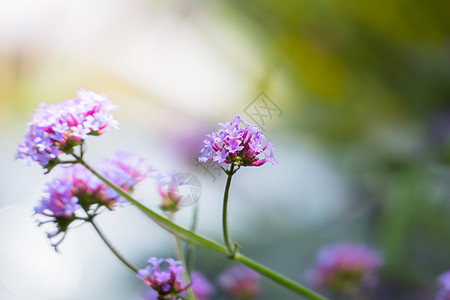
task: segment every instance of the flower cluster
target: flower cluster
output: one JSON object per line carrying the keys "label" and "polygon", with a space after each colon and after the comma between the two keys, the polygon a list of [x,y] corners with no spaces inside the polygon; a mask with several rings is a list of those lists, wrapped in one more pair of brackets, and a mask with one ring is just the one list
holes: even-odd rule
{"label": "flower cluster", "polygon": [[312,283],[317,287],[340,293],[352,293],[365,286],[372,286],[376,281],[376,273],[381,266],[383,260],[381,254],[366,245],[346,244],[337,244],[322,248],[319,252],[317,256],[315,265],[310,274]]}
{"label": "flower cluster", "polygon": [[[215,291],[213,286],[200,272],[194,271],[191,275],[191,280],[192,284],[191,287],[195,295],[198,300],[209,300],[214,295]],[[158,300],[159,295],[156,290],[150,288],[146,290],[144,296],[143,294],[142,300]],[[187,293],[186,291],[180,294],[184,297]]]}
{"label": "flower cluster", "polygon": [[191,284],[185,285],[184,283],[183,274],[185,270],[180,261],[177,261],[170,258],[166,259],[151,257],[148,261],[149,265],[143,269],[138,271],[137,277],[143,280],[146,285],[154,289],[158,294],[158,300],[179,300],[183,299],[182,293],[188,289]]}
{"label": "flower cluster", "polygon": [[[210,159],[219,163],[233,164],[237,166],[260,166],[268,162],[274,164],[279,162],[275,158],[272,150],[276,150],[271,143],[257,126],[241,120],[239,116],[232,118],[232,122],[223,123],[219,123],[222,127],[222,129],[207,135],[204,141],[204,147],[201,151],[201,155],[198,162],[205,162]],[[260,154],[264,154],[264,158],[258,157]]]}
{"label": "flower cluster", "polygon": [[[53,233],[49,233],[47,237],[52,238],[62,233],[66,232],[70,224],[81,216],[85,216],[88,211],[94,217],[100,207],[105,207],[111,210],[118,205],[127,202],[118,193],[108,186],[94,175],[82,165],[77,164],[70,167],[63,168],[61,176],[48,183],[46,189],[46,194],[41,200],[39,206],[35,207],[35,212],[43,216],[51,218],[51,222],[55,223],[57,227],[57,231]],[[99,170],[100,173],[118,186],[127,191],[131,191],[136,184],[146,178],[148,173],[141,163],[141,159],[129,154],[123,153],[119,153],[113,158],[105,161],[101,166]],[[56,247],[59,242],[53,245]],[[85,213],[81,213],[84,209]]]}
{"label": "flower cluster", "polygon": [[70,99],[60,103],[49,105],[44,103],[40,105],[29,124],[30,128],[26,135],[18,147],[17,158],[26,159],[29,163],[33,161],[37,162],[43,167],[49,170],[60,162],[58,160],[58,155],[62,153],[71,153],[74,147],[81,144],[86,139],[88,135],[100,135],[106,132],[110,126],[117,128],[118,123],[109,112],[118,108],[104,95],[96,94],[95,92],[87,91],[80,89],[77,93],[77,99]]}
{"label": "flower cluster", "polygon": [[450,270],[440,275],[437,279],[440,288],[435,298],[435,300],[450,300]]}
{"label": "flower cluster", "polygon": [[158,191],[162,199],[160,207],[164,212],[173,213],[179,210],[178,204],[182,200],[182,196],[179,192],[178,183],[176,179],[177,174],[175,171],[167,172],[162,171],[157,173],[154,177],[158,188]]}
{"label": "flower cluster", "polygon": [[234,298],[239,299],[250,299],[258,297],[261,293],[260,282],[260,275],[255,271],[247,267],[243,266],[232,266],[225,270],[219,277],[218,281],[223,290],[227,291],[227,294]]}

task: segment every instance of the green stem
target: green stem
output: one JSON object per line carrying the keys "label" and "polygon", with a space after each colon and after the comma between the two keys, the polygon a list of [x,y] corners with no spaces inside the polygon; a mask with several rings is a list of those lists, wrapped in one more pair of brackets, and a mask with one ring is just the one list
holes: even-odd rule
{"label": "green stem", "polygon": [[124,263],[129,269],[135,273],[139,272],[138,271],[138,268],[133,265],[124,258],[112,245],[106,238],[96,224],[94,223],[93,218],[91,218],[87,221],[92,224],[92,225],[103,241],[108,247],[122,263]]}
{"label": "green stem", "polygon": [[[134,199],[121,189],[93,169],[81,158],[75,155],[78,162],[84,166],[106,184],[114,190],[125,199],[136,206],[160,226],[164,229],[184,240],[187,242],[222,255],[229,257],[229,253],[227,248],[209,239],[203,237],[183,228],[158,214],[143,205]],[[263,275],[296,293],[312,300],[326,300],[328,299],[312,291],[289,279],[239,253],[232,258],[248,266]]]}
{"label": "green stem", "polygon": [[[194,267],[195,263],[195,246],[192,244],[188,243],[188,247],[186,255],[187,261],[187,269],[189,273],[191,273]],[[199,206],[196,204],[194,204],[194,209],[192,217],[192,221],[190,229],[193,232],[197,231],[196,230],[198,218],[198,214]]]}
{"label": "green stem", "polygon": [[328,299],[300,285],[294,281],[287,278],[260,264],[257,262],[239,253],[236,253],[234,259],[251,268],[261,274],[277,282],[287,288],[309,299],[326,300]]}
{"label": "green stem", "polygon": [[[181,243],[180,239],[176,236],[174,236],[175,241],[175,245],[176,255],[179,261],[181,261],[184,268],[187,270],[186,263],[182,249]],[[197,299],[193,291],[192,287],[189,287],[187,291],[188,291],[189,297],[190,300],[197,300]],[[187,285],[191,282],[190,275],[187,271],[182,274]],[[170,221],[173,221],[173,213],[170,213],[169,218]]]}
{"label": "green stem", "polygon": [[230,169],[227,174],[227,180],[224,194],[223,203],[222,219],[223,231],[223,235],[224,241],[228,250],[230,258],[234,257],[235,251],[235,250],[230,239],[228,228],[227,213],[228,215],[228,197],[231,184],[231,180],[233,175],[234,164],[231,164]]}

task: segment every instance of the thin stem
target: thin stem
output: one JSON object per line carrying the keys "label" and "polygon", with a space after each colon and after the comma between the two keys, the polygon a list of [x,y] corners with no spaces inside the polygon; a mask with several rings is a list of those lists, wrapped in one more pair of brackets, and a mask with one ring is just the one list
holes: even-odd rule
{"label": "thin stem", "polygon": [[[187,266],[186,266],[189,273],[191,273],[194,267],[195,263],[195,247],[193,244],[189,243],[186,255],[187,259]],[[197,231],[196,230],[198,218],[198,214],[199,206],[195,203],[192,217],[192,221],[190,229],[193,232]]]}
{"label": "thin stem", "polygon": [[260,264],[253,260],[239,253],[236,253],[234,259],[249,267],[263,275],[277,282],[287,288],[309,299],[322,300],[326,300],[328,299],[302,286],[294,281],[287,278]]}
{"label": "thin stem", "polygon": [[228,209],[228,197],[231,184],[231,180],[233,175],[234,164],[231,164],[230,169],[227,173],[227,180],[224,194],[223,203],[222,226],[223,224],[223,235],[224,241],[228,250],[230,258],[232,258],[236,252],[231,242],[228,230],[228,223],[227,219]]}
{"label": "thin stem", "polygon": [[[156,213],[131,197],[127,193],[97,172],[87,164],[84,160],[77,156],[75,156],[79,162],[106,184],[114,190],[125,199],[136,206],[160,226],[164,229],[187,242],[228,257],[229,257],[229,253],[226,247],[204,237],[185,229]],[[295,282],[239,253],[232,258],[248,266],[261,274],[298,294],[303,296],[308,299],[315,300],[326,300],[328,299],[306,288]]]}
{"label": "thin stem", "polygon": [[[187,270],[186,263],[182,249],[181,243],[180,239],[176,236],[174,236],[175,242],[175,247],[176,253],[178,260],[182,262],[183,267]],[[195,295],[191,286],[190,286],[187,291],[188,291],[189,297],[190,300],[197,300],[196,296]],[[188,272],[184,272],[183,275],[186,284],[190,284],[191,280],[190,275]],[[174,217],[174,213],[173,212],[169,214],[169,220],[173,222]]]}
{"label": "thin stem", "polygon": [[98,227],[93,220],[93,218],[90,218],[88,222],[91,223],[94,228],[104,242],[108,247],[115,255],[118,259],[122,261],[129,269],[135,273],[139,272],[138,271],[138,268],[133,265],[124,258],[112,245],[106,238],[102,232]]}

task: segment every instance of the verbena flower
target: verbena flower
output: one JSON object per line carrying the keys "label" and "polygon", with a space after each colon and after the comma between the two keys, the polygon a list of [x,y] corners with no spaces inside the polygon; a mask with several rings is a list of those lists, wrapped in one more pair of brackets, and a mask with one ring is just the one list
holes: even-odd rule
{"label": "verbena flower", "polygon": [[253,270],[247,267],[243,266],[232,266],[227,269],[219,276],[218,281],[223,290],[225,290],[229,296],[238,299],[250,299],[258,297],[261,293],[260,280],[260,274]]}
{"label": "verbena flower", "polygon": [[104,133],[111,127],[117,128],[118,123],[109,112],[118,108],[108,99],[106,95],[102,95],[81,89],[77,93],[77,98],[64,101],[60,103],[48,105],[44,103],[40,105],[29,124],[30,128],[18,147],[17,158],[24,159],[29,163],[36,161],[43,167],[50,171],[58,162],[58,155],[62,153],[71,153],[74,147],[78,145],[90,135],[100,135]]}
{"label": "verbena flower", "polygon": [[173,213],[179,210],[178,204],[182,200],[182,196],[179,192],[178,182],[176,180],[177,173],[173,171],[169,172],[165,172],[161,171],[156,174],[154,178],[158,187],[158,191],[161,196],[162,201],[160,207],[165,212]]}
{"label": "verbena flower", "polygon": [[[192,284],[191,287],[195,295],[198,300],[209,300],[215,294],[215,290],[211,283],[200,273],[194,270],[191,275],[191,280]],[[142,300],[157,300],[159,295],[156,290],[150,288],[146,290],[142,297]],[[181,293],[182,297],[188,297],[187,290]]]}
{"label": "verbena flower", "polygon": [[218,124],[223,127],[217,131],[207,135],[204,141],[204,147],[201,151],[201,155],[198,162],[204,162],[211,160],[220,163],[233,164],[237,166],[260,166],[268,162],[274,164],[279,162],[274,158],[273,150],[275,150],[273,145],[256,125],[248,123],[239,118],[241,117],[237,116],[232,119],[232,122],[222,123]]}
{"label": "verbena flower", "polygon": [[450,300],[450,270],[442,274],[437,278],[437,281],[439,286],[439,290],[435,298],[435,300]]}
{"label": "verbena flower", "polygon": [[143,280],[146,285],[158,292],[158,300],[175,299],[183,299],[182,293],[188,289],[190,285],[185,285],[184,283],[183,274],[185,270],[180,261],[177,261],[170,258],[167,259],[152,257],[148,261],[149,265],[138,271],[137,277]]}
{"label": "verbena flower", "polygon": [[309,275],[313,285],[320,288],[339,293],[353,293],[359,290],[360,288],[373,286],[376,282],[377,276],[377,272],[381,266],[383,261],[381,254],[377,251],[365,245],[351,244],[336,244],[321,248],[317,255],[315,264]]}
{"label": "verbena flower", "polygon": [[[61,176],[57,177],[47,184],[46,190],[46,194],[35,208],[35,213],[50,219],[40,223],[43,224],[50,222],[56,224],[56,231],[48,234],[49,239],[54,238],[59,235],[62,235],[61,241],[53,244],[55,248],[59,245],[68,229],[70,224],[76,220],[86,217],[86,211],[94,217],[102,206],[112,211],[116,206],[127,202],[119,194],[98,178],[82,165],[77,164],[63,169]],[[130,154],[120,153],[115,155],[112,159],[105,160],[100,166],[98,170],[101,174],[118,186],[127,191],[131,192],[135,185],[148,176],[148,170],[144,166],[141,159]]]}

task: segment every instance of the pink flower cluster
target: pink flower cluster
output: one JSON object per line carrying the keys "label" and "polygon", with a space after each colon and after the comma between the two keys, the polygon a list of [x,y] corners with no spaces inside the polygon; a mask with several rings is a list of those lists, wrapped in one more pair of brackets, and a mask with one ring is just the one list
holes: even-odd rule
{"label": "pink flower cluster", "polygon": [[[257,126],[241,120],[239,116],[232,118],[232,122],[223,123],[219,123],[222,127],[222,129],[207,135],[204,141],[204,147],[201,151],[201,155],[198,162],[205,162],[210,159],[219,163],[233,164],[237,166],[260,166],[268,162],[274,164],[279,162],[275,158],[272,150],[276,150],[271,143]],[[264,158],[259,157],[260,154],[264,154]]]}
{"label": "pink flower cluster", "polygon": [[383,260],[381,254],[368,246],[355,244],[334,244],[336,245],[327,246],[321,249],[318,253],[315,264],[310,274],[312,283],[317,287],[337,292],[345,293],[354,291],[364,286],[372,286],[376,281],[377,270],[381,267]]}
{"label": "pink flower cluster", "polygon": [[[191,287],[195,295],[198,300],[209,300],[214,295],[215,291],[213,286],[200,272],[194,271],[191,275],[191,281],[192,283]],[[145,293],[142,298],[144,300],[158,300],[159,294],[156,290],[152,289],[147,289]],[[187,291],[183,291],[185,292],[181,293],[182,297],[186,297]]]}
{"label": "pink flower cluster", "polygon": [[[51,222],[55,223],[57,227],[57,231],[47,235],[51,238],[66,232],[70,224],[80,216],[86,216],[86,212],[91,212],[94,216],[100,207],[105,207],[112,211],[117,205],[127,202],[120,195],[99,179],[82,165],[77,164],[70,167],[63,168],[61,176],[48,183],[46,189],[46,194],[41,200],[39,205],[35,207],[35,212],[43,216],[51,218]],[[133,187],[148,176],[149,171],[142,162],[142,159],[127,153],[117,153],[114,157],[103,162],[98,171],[104,176],[118,186],[127,191],[132,191]]]}
{"label": "pink flower cluster", "polygon": [[62,153],[71,153],[73,147],[78,145],[89,135],[100,135],[106,132],[110,126],[117,128],[118,123],[109,112],[118,108],[110,101],[106,95],[101,95],[91,91],[87,91],[80,89],[77,93],[77,99],[70,99],[60,103],[49,105],[44,103],[40,105],[32,119],[28,124],[30,127],[26,135],[18,147],[17,158],[24,159],[30,162],[35,161],[45,168],[49,169],[56,164],[58,155]]}
{"label": "pink flower cluster", "polygon": [[147,261],[150,265],[138,271],[137,277],[143,280],[146,285],[154,289],[158,294],[158,300],[182,300],[183,298],[181,294],[191,286],[184,284],[183,274],[185,270],[180,261],[177,261],[170,258],[166,259],[152,257]]}

